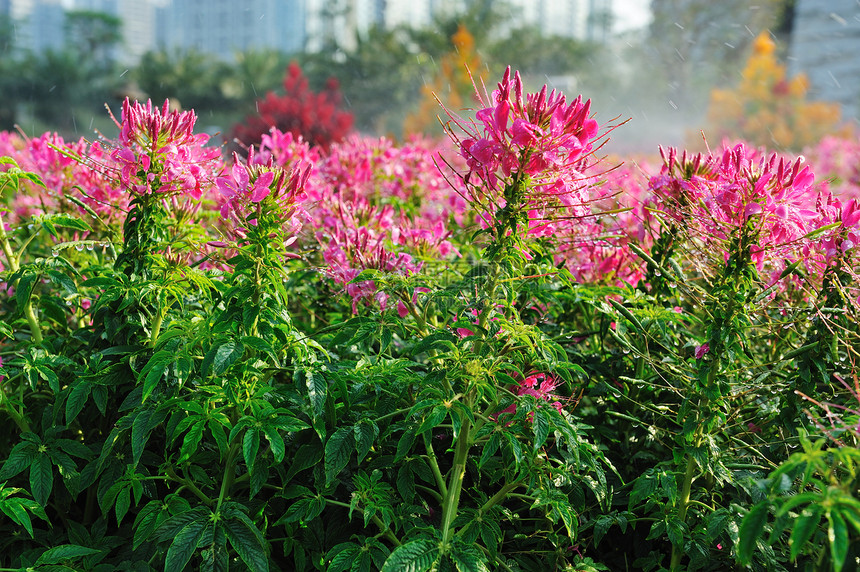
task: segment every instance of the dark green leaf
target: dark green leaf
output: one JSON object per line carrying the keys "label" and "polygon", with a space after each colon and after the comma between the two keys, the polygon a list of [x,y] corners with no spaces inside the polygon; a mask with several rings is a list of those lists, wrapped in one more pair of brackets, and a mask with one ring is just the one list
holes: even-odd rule
{"label": "dark green leaf", "polygon": [[227,538],[240,557],[253,572],[268,572],[268,560],[266,556],[263,539],[258,530],[246,521],[237,519],[226,519],[223,524]]}
{"label": "dark green leaf", "polygon": [[31,442],[25,441],[15,445],[0,470],[0,481],[6,481],[15,476],[31,465],[37,454],[35,446]]}
{"label": "dark green leaf", "polygon": [[208,519],[206,518],[199,518],[188,523],[178,532],[170,546],[167,553],[164,566],[165,570],[180,572],[185,568],[194,553],[197,549],[204,532]]}
{"label": "dark green leaf", "polygon": [[85,380],[79,379],[72,384],[65,406],[66,420],[66,424],[70,424],[78,415],[85,405],[91,392],[92,384]]}
{"label": "dark green leaf", "polygon": [[35,565],[46,565],[59,564],[64,561],[77,559],[81,557],[99,553],[99,549],[92,548],[71,544],[64,544],[49,549],[42,553],[35,563]]}
{"label": "dark green leaf", "polygon": [[438,542],[426,539],[420,539],[402,545],[393,551],[386,560],[381,572],[424,572],[430,569],[439,557],[439,546]]}
{"label": "dark green leaf", "polygon": [[45,506],[52,490],[53,480],[52,466],[49,458],[46,453],[38,453],[30,466],[30,482],[31,492],[34,498],[40,505]]}
{"label": "dark green leaf", "polygon": [[326,484],[331,483],[338,474],[345,468],[349,461],[354,445],[354,431],[353,427],[341,427],[331,435],[325,447],[325,459],[324,463]]}
{"label": "dark green leaf", "polygon": [[848,531],[846,523],[840,512],[839,508],[835,507],[827,514],[829,523],[828,534],[830,549],[834,572],[841,572],[846,560],[849,548],[850,548]]}
{"label": "dark green leaf", "polygon": [[360,463],[367,454],[372,446],[379,433],[379,429],[374,422],[366,420],[362,420],[354,426],[354,436],[357,455],[357,459]]}

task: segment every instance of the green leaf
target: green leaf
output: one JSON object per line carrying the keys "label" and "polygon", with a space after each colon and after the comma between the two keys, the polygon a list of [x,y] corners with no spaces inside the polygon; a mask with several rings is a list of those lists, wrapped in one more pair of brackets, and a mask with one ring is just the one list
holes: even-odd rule
{"label": "green leaf", "polygon": [[122,520],[129,510],[131,502],[130,494],[131,490],[129,486],[124,486],[119,492],[116,498],[115,513],[118,525],[120,525]]}
{"label": "green leaf", "polygon": [[175,537],[168,550],[165,562],[164,569],[172,571],[181,572],[188,563],[194,553],[197,549],[204,532],[208,519],[204,518],[200,518],[192,521],[184,526]]}
{"label": "green leaf", "polygon": [[314,418],[318,418],[322,416],[324,412],[327,393],[327,384],[324,376],[319,373],[309,369],[304,369],[303,373],[305,377],[305,383],[308,391],[308,395]]}
{"label": "green leaf", "polygon": [[86,404],[92,389],[92,385],[89,381],[79,379],[73,383],[65,404],[66,424],[70,424],[77,416]]}
{"label": "green leaf", "polygon": [[34,565],[55,565],[67,560],[71,560],[101,552],[101,550],[72,544],[64,544],[49,549],[42,553],[36,561]]}
{"label": "green leaf", "polygon": [[17,311],[21,313],[30,299],[34,287],[39,277],[38,273],[27,272],[21,276],[16,286],[15,294],[17,306]]}
{"label": "green leaf", "polygon": [[52,467],[50,459],[46,453],[38,453],[30,466],[30,482],[31,492],[34,498],[40,505],[45,506],[53,486],[53,478]]}
{"label": "green leaf", "polygon": [[379,428],[374,422],[367,420],[362,420],[354,426],[354,436],[358,462],[361,462],[368,453],[379,433]]}
{"label": "green leaf", "polygon": [[31,465],[37,454],[35,447],[32,442],[24,441],[19,443],[14,447],[0,470],[0,481],[6,481],[15,476]]}
{"label": "green leaf", "polygon": [[260,533],[254,526],[245,520],[237,519],[225,519],[224,524],[224,529],[228,540],[245,564],[254,572],[268,572],[268,561],[265,551],[264,542]]}
{"label": "green leaf", "polygon": [[240,342],[233,340],[228,340],[221,343],[213,344],[203,361],[202,366],[202,374],[205,378],[208,374],[219,375],[223,373],[226,369],[240,358],[244,352],[244,345]]}
{"label": "green leaf", "polygon": [[263,429],[264,434],[270,446],[275,462],[280,463],[282,462],[285,454],[285,450],[284,439],[274,427],[266,426]]}
{"label": "green leaf", "polygon": [[533,431],[535,436],[534,441],[533,450],[536,451],[545,443],[549,433],[549,420],[547,414],[538,407],[533,412]]}
{"label": "green leaf", "polygon": [[325,457],[324,462],[326,485],[330,484],[339,473],[345,468],[349,461],[354,445],[354,431],[353,427],[341,427],[331,435],[325,447]]}
{"label": "green leaf", "polygon": [[818,528],[824,508],[816,504],[808,507],[803,512],[795,521],[791,533],[789,541],[791,560],[795,560],[800,554],[807,543]]}
{"label": "green leaf", "polygon": [[449,555],[451,559],[454,563],[458,572],[487,572],[486,560],[480,552],[473,547],[466,546],[461,542],[454,542]]}
{"label": "green leaf", "polygon": [[381,572],[424,572],[430,569],[439,557],[439,547],[438,542],[426,539],[420,539],[402,545],[393,551],[386,560]]}
{"label": "green leaf", "polygon": [[260,440],[260,434],[259,430],[249,427],[246,431],[243,437],[243,456],[246,464],[249,470],[252,468],[259,452]]}
{"label": "green leaf", "polygon": [[829,523],[828,532],[828,537],[833,567],[834,572],[840,572],[845,564],[849,548],[849,537],[846,523],[838,508],[834,507],[827,515]]}
{"label": "green leaf", "polygon": [[737,547],[738,558],[742,564],[746,565],[751,561],[753,552],[756,546],[756,542],[763,532],[768,515],[770,505],[769,501],[765,500],[753,506],[743,519],[739,532],[739,537]]}
{"label": "green leaf", "polygon": [[[204,418],[201,417],[193,423],[183,439],[183,443],[180,452],[179,462],[183,462],[187,460],[196,452],[201,439],[205,423]],[[223,430],[221,433],[223,437]]]}

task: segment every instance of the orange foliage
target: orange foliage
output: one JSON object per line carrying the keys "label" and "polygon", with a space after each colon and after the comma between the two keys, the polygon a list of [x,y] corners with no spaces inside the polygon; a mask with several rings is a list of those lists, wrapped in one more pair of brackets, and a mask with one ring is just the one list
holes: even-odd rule
{"label": "orange foliage", "polygon": [[806,96],[809,85],[805,74],[799,74],[792,78],[787,78],[785,66],[778,62],[775,52],[775,44],[767,32],[762,32],[753,42],[753,50],[742,73],[740,84],[734,89],[716,89],[712,90],[708,114],[709,128],[705,130],[708,139],[739,138],[761,146],[798,150],[819,141],[823,136],[837,131],[840,120],[840,107],[838,103],[808,102]]}
{"label": "orange foliage", "polygon": [[429,133],[433,131],[441,132],[438,116],[440,110],[439,102],[451,111],[460,111],[464,106],[464,101],[474,96],[475,87],[469,72],[473,74],[475,82],[480,83],[483,64],[475,49],[475,41],[471,33],[461,24],[456,32],[451,38],[453,50],[441,58],[438,73],[431,84],[425,84],[421,91],[421,101],[417,111],[407,116],[404,122],[404,134]]}

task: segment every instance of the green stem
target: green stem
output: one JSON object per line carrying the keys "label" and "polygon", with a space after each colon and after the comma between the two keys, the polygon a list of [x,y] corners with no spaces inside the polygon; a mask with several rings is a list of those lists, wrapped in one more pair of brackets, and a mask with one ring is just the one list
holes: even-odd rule
{"label": "green stem", "polygon": [[425,432],[423,435],[424,444],[427,451],[427,457],[439,489],[442,496],[447,496],[447,487],[438,465],[434,451],[433,451],[430,439],[429,432]]}
{"label": "green stem", "polygon": [[[686,522],[687,511],[690,504],[690,500],[692,484],[695,474],[696,463],[692,457],[688,456],[687,461],[687,465],[682,485],[681,494],[678,506],[677,515],[678,519],[682,522]],[[674,572],[679,568],[681,559],[683,555],[683,550],[673,544],[671,558],[670,571]]]}
{"label": "green stem", "polygon": [[213,504],[213,500],[204,493],[189,479],[178,476],[172,467],[168,466],[166,470],[167,476],[174,481],[178,483],[183,487],[187,488],[206,504],[207,506],[211,506]]}
{"label": "green stem", "polygon": [[509,493],[521,485],[521,481],[518,480],[510,483],[507,483],[478,510],[480,515],[486,514],[492,507],[501,502],[507,497]]}
{"label": "green stem", "polygon": [[226,469],[223,477],[215,512],[217,513],[220,509],[222,504],[227,497],[235,476],[235,462],[240,450],[239,443],[234,443],[228,452],[225,463]]}
{"label": "green stem", "polygon": [[2,384],[0,384],[0,405],[7,411],[9,415],[22,432],[30,432],[31,430],[29,424],[23,414],[16,409],[14,405],[9,400],[4,389]]}
{"label": "green stem", "polygon": [[458,439],[453,465],[450,471],[447,491],[442,509],[442,547],[443,553],[449,549],[453,533],[453,522],[457,514],[462,486],[465,474],[466,463],[470,446],[470,423],[467,419],[462,426]]}
{"label": "green stem", "polygon": [[[5,255],[9,269],[14,273],[20,271],[20,262],[19,255],[15,254],[9,241],[8,236],[5,231],[5,223],[0,215],[0,245]],[[37,315],[32,304],[32,300],[28,299],[25,305],[23,312],[30,328],[33,341],[37,344],[42,344],[43,338]],[[17,286],[16,282],[13,286]]]}
{"label": "green stem", "polygon": [[156,316],[153,322],[150,335],[150,339],[148,343],[148,348],[154,348],[158,339],[166,311],[166,309],[159,305],[159,310],[157,311]]}

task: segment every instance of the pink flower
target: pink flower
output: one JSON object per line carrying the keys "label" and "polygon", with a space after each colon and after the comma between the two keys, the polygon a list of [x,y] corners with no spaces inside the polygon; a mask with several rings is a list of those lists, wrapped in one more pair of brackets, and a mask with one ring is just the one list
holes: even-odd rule
{"label": "pink flower", "polygon": [[709,352],[710,348],[709,343],[705,343],[696,347],[695,352],[695,359],[700,360]]}

